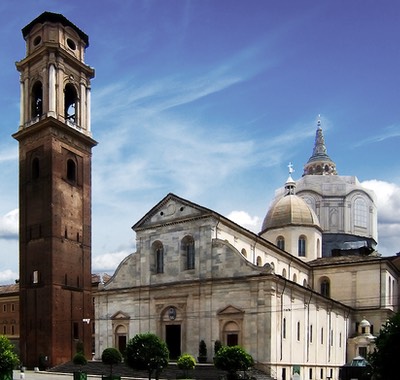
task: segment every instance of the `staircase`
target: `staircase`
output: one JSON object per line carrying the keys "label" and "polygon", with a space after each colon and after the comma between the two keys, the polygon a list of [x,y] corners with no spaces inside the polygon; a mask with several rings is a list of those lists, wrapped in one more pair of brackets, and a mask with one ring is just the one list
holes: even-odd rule
{"label": "staircase", "polygon": [[[71,373],[81,371],[91,375],[106,376],[110,374],[110,367],[99,361],[90,361],[84,366],[75,365],[71,362],[68,362],[47,370],[50,372],[54,372]],[[197,364],[194,370],[188,372],[193,379],[200,380],[216,380],[225,378],[225,372],[217,369],[211,364]],[[128,378],[147,379],[149,374],[145,371],[134,370],[122,363],[113,367],[113,374]],[[161,373],[160,378],[163,379],[175,379],[179,378],[183,375],[183,371],[177,368],[176,363],[170,363],[166,369]],[[274,380],[261,371],[253,368],[245,373],[256,380]]]}

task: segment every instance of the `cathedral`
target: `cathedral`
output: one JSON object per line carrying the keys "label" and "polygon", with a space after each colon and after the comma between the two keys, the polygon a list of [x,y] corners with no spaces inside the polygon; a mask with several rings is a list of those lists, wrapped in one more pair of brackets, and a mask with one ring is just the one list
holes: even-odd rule
{"label": "cathedral", "polygon": [[292,178],[293,168],[289,164],[289,176],[284,186],[276,191],[276,196],[266,214],[260,233],[255,234],[214,211],[171,193],[167,195],[132,226],[136,236],[136,251],[124,259],[108,282],[100,285],[95,295],[96,357],[107,347],[113,346],[123,351],[128,340],[138,333],[154,332],[167,342],[171,360],[186,352],[197,356],[199,343],[202,339],[208,347],[208,361],[212,363],[214,343],[218,340],[227,345],[241,345],[253,356],[257,367],[275,379],[286,380],[297,374],[299,379],[338,378],[340,367],[357,356],[365,356],[373,350],[375,336],[384,322],[397,311],[400,261],[398,257],[382,257],[375,249],[377,241],[377,213],[374,193],[362,187],[356,177],[340,176],[332,159],[328,156],[320,121],[318,121],[313,152],[305,166],[303,177],[296,181]]}

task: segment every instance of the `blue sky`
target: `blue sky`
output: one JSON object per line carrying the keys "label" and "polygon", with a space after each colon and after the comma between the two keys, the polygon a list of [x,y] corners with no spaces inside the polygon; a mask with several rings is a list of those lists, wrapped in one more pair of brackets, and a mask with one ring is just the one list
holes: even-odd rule
{"label": "blue sky", "polygon": [[400,3],[396,1],[347,0],[343,1],[204,0],[188,1],[163,0],[143,1],[67,0],[1,0],[0,5],[0,79],[1,122],[0,127],[0,283],[11,283],[18,275],[18,146],[11,136],[19,127],[19,76],[14,63],[25,57],[25,44],[20,30],[44,11],[61,13],[89,35],[90,45],[86,52],[86,63],[96,69],[96,76],[92,82],[92,132],[99,145],[93,149],[93,272],[105,271],[111,274],[123,257],[135,250],[135,237],[130,227],[169,192],[214,210],[257,233],[276,189],[287,179],[287,163],[294,162],[294,179],[300,177],[313,148],[317,117],[320,113],[328,152],[341,175],[353,175],[377,192],[379,212],[379,252],[388,256],[400,251],[400,160],[398,154],[400,139],[400,22]]}

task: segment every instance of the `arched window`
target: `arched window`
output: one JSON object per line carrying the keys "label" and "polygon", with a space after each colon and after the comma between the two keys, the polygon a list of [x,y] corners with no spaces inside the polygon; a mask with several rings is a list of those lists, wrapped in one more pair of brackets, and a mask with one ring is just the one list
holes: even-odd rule
{"label": "arched window", "polygon": [[164,251],[163,246],[161,242],[157,241],[158,242],[153,243],[153,253],[155,257],[155,272],[158,273],[163,273],[164,271]]}
{"label": "arched window", "polygon": [[42,115],[43,111],[43,91],[42,84],[40,81],[36,81],[32,88],[32,95],[31,100],[32,98],[31,111],[31,117],[34,118],[39,117]]}
{"label": "arched window", "polygon": [[185,257],[185,269],[189,270],[195,268],[195,248],[194,239],[190,236],[185,236],[182,240],[182,247]]}
{"label": "arched window", "polygon": [[293,282],[297,282],[297,276],[295,272],[293,275]]}
{"label": "arched window", "polygon": [[282,271],[282,275],[285,279],[287,274],[286,275],[286,271],[285,267]]}
{"label": "arched window", "polygon": [[285,240],[283,236],[278,236],[278,237],[276,241],[276,245],[282,250],[286,249],[285,248]]}
{"label": "arched window", "polygon": [[306,255],[306,237],[302,235],[302,236],[299,237],[298,244],[298,256],[301,257],[305,257]]}
{"label": "arched window", "polygon": [[366,228],[367,226],[367,206],[365,200],[362,198],[357,198],[354,203],[354,224],[359,227]]}
{"label": "arched window", "polygon": [[262,260],[260,256],[257,256],[257,258],[256,262],[257,266],[262,266]]}
{"label": "arched window", "polygon": [[320,291],[321,295],[325,296],[326,297],[330,297],[330,282],[328,278],[326,277],[325,277],[321,279],[320,284]]}
{"label": "arched window", "polygon": [[34,159],[33,157],[31,171],[32,179],[36,179],[39,178],[40,173],[39,160],[36,156]]}
{"label": "arched window", "polygon": [[76,182],[76,165],[74,160],[70,159],[68,159],[67,162],[67,177],[68,181],[72,182]]}
{"label": "arched window", "polygon": [[241,254],[245,257],[247,258],[247,252],[245,248],[244,247],[241,251]]}
{"label": "arched window", "polygon": [[73,85],[68,83],[65,87],[64,94],[64,101],[65,99],[64,105],[65,119],[75,123],[77,122],[76,116],[77,104],[77,94],[75,89]]}

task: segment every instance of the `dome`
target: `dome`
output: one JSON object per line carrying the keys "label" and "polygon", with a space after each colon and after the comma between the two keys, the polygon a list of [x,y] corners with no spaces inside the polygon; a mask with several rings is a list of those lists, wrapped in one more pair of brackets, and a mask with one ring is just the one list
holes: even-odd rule
{"label": "dome", "polygon": [[309,205],[300,197],[293,194],[288,194],[281,198],[272,205],[267,214],[263,222],[262,228],[262,232],[271,229],[284,227],[292,225],[311,226],[320,228],[318,217]]}
{"label": "dome", "polygon": [[366,327],[370,327],[371,325],[369,321],[365,319],[365,316],[364,318],[360,323],[360,327],[364,328]]}

